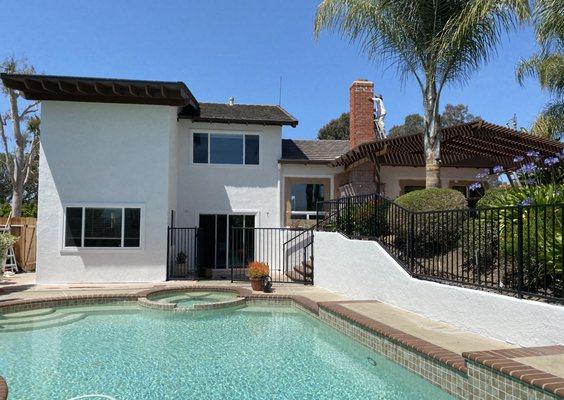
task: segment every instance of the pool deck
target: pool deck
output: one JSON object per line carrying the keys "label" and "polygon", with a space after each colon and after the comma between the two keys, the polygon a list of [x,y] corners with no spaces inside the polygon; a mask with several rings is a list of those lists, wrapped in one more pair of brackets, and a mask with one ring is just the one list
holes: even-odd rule
{"label": "pool deck", "polygon": [[[564,395],[564,345],[525,348],[468,332],[377,301],[353,301],[341,295],[317,287],[293,284],[274,284],[275,292],[267,296],[295,297],[305,299],[309,306],[322,309],[339,315],[362,326],[392,338],[461,370],[465,367],[466,360],[472,360],[537,386],[546,383],[546,387],[541,387],[559,395]],[[131,295],[152,290],[189,286],[206,287],[227,287],[236,288],[254,296],[262,296],[262,292],[251,292],[250,284],[243,282],[233,283],[226,281],[173,281],[156,284],[133,283],[129,284],[99,284],[35,285],[35,274],[20,274],[0,282],[0,305],[19,301],[91,295]]]}

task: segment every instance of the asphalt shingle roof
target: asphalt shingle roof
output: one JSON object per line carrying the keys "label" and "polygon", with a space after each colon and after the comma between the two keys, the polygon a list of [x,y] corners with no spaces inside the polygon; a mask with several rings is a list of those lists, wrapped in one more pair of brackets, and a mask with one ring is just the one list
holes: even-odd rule
{"label": "asphalt shingle roof", "polygon": [[294,127],[299,123],[296,119],[281,107],[277,105],[259,105],[237,104],[232,105],[221,103],[207,103],[199,102],[199,113],[187,108],[179,113],[179,118],[188,118],[196,121],[207,122],[240,123],[252,123],[268,125],[289,125]]}
{"label": "asphalt shingle roof", "polygon": [[282,162],[287,161],[307,161],[330,162],[348,152],[349,148],[349,140],[304,140],[282,139]]}

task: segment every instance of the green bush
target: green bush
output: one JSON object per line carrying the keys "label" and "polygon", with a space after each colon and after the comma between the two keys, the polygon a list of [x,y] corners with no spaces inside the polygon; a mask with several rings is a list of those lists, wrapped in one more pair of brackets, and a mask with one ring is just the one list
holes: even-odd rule
{"label": "green bush", "polygon": [[509,189],[507,188],[497,187],[499,188],[491,188],[487,190],[482,198],[476,203],[476,208],[485,208],[498,207],[503,203],[503,199],[506,196]]}
{"label": "green bush", "polygon": [[[448,189],[430,188],[411,192],[397,198],[395,204],[402,207],[408,212],[396,207],[391,207],[387,214],[388,225],[395,238],[397,246],[407,246],[409,242],[411,233],[413,237],[413,244],[409,246],[416,255],[432,256],[450,251],[457,243],[460,235],[461,225],[466,215],[465,212],[444,214],[440,211],[467,209],[467,203],[463,194],[456,190]],[[417,212],[423,212],[411,217],[412,213],[408,211]],[[414,223],[410,229],[412,220]]]}
{"label": "green bush", "polygon": [[380,201],[370,200],[365,202],[351,206],[350,209],[346,209],[334,217],[334,220],[327,225],[325,229],[329,231],[337,231],[342,232],[352,237],[380,237],[389,233],[389,229],[386,216],[389,205],[388,201]]}
{"label": "green bush", "polygon": [[462,249],[463,262],[463,266],[470,269],[485,272],[491,271],[495,266],[498,258],[499,238],[499,227],[496,219],[488,218],[480,218],[479,214],[474,218],[466,219],[463,224],[463,233],[459,239],[459,245]]}
{"label": "green bush", "polygon": [[[561,296],[563,292],[562,249],[563,244],[562,231],[562,207],[542,207],[543,204],[559,204],[564,203],[564,185],[560,184],[517,186],[505,189],[491,189],[487,191],[483,199],[478,202],[478,207],[502,207],[499,211],[491,210],[488,220],[497,227],[499,254],[485,246],[479,248],[479,254],[485,268],[492,268],[496,256],[502,264],[513,265],[513,275],[505,277],[506,284],[516,287],[518,279],[516,269],[519,255],[518,240],[518,228],[519,220],[516,206],[522,205],[522,227],[523,281],[525,289],[529,291],[535,291],[545,286],[552,289],[553,295]],[[481,217],[487,212],[483,211]]]}

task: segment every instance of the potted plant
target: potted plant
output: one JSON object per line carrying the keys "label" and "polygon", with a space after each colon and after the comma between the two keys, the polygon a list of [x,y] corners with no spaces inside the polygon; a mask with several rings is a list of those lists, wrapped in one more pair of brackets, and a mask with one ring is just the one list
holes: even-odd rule
{"label": "potted plant", "polygon": [[176,255],[176,264],[178,271],[185,271],[186,267],[186,263],[187,257],[185,252],[181,251]]}
{"label": "potted plant", "polygon": [[11,246],[17,242],[18,238],[17,236],[14,236],[8,233],[0,233],[0,281],[2,278],[3,274],[8,250]]}
{"label": "potted plant", "polygon": [[248,263],[248,269],[247,273],[251,282],[252,289],[256,291],[261,291],[263,288],[263,282],[264,278],[269,276],[269,268],[268,264],[262,262],[255,261]]}

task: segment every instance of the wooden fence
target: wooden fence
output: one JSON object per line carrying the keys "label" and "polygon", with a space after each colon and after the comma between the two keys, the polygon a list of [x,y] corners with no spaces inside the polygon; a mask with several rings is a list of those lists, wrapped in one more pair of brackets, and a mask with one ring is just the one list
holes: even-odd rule
{"label": "wooden fence", "polygon": [[[18,266],[27,272],[35,270],[36,262],[36,218],[28,217],[15,217],[10,219],[11,233],[14,235],[19,237],[19,239],[14,246],[14,249]],[[7,222],[7,217],[0,217],[0,227],[5,225]]]}

